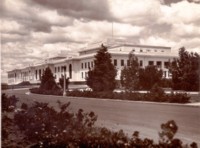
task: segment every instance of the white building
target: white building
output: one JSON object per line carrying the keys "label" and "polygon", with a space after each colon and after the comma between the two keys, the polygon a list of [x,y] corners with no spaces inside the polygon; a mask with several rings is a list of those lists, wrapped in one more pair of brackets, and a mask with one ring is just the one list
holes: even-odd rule
{"label": "white building", "polygon": [[10,85],[14,84],[18,84],[24,81],[28,81],[31,83],[40,83],[40,79],[46,67],[50,67],[54,75],[57,82],[63,73],[64,75],[64,68],[66,72],[66,76],[70,78],[70,82],[77,83],[84,83],[90,66],[90,68],[94,67],[94,57],[101,46],[102,42],[104,46],[108,47],[108,52],[111,54],[113,63],[117,67],[118,73],[116,79],[120,81],[120,73],[122,69],[128,62],[128,56],[130,52],[134,52],[134,53],[138,58],[140,66],[144,68],[149,65],[156,65],[163,70],[163,77],[170,78],[171,76],[168,69],[169,62],[178,56],[171,53],[171,48],[169,47],[158,46],[136,45],[124,40],[108,39],[108,40],[101,42],[96,43],[89,46],[85,48],[81,49],[77,52],[73,53],[69,53],[58,55],[54,57],[49,58],[40,63],[35,64],[21,69],[15,69],[8,72],[8,84]]}

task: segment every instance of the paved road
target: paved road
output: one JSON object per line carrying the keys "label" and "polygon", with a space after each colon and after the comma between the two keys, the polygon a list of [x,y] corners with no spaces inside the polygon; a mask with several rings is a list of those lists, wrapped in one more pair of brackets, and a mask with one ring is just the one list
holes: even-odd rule
{"label": "paved road", "polygon": [[20,100],[29,104],[34,101],[49,102],[49,105],[56,106],[56,101],[59,100],[64,103],[65,102],[71,102],[70,109],[73,111],[77,111],[80,107],[86,111],[94,111],[98,116],[98,120],[96,125],[105,126],[113,130],[117,130],[122,129],[130,136],[135,130],[140,131],[140,137],[146,137],[151,138],[158,141],[158,133],[160,130],[160,124],[168,121],[173,119],[177,124],[179,128],[176,137],[184,141],[184,143],[190,143],[193,141],[197,142],[200,147],[200,107],[189,106],[183,105],[174,105],[170,104],[170,105],[165,104],[153,103],[148,103],[125,101],[110,100],[100,99],[95,99],[79,98],[67,97],[43,96],[34,94],[26,95],[27,90],[9,90],[5,93],[10,94],[14,94],[21,99]]}

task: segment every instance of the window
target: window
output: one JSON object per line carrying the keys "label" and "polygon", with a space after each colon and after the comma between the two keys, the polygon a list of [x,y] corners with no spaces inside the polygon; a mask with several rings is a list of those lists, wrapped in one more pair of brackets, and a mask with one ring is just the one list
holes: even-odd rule
{"label": "window", "polygon": [[117,66],[117,59],[114,59],[114,66]]}
{"label": "window", "polygon": [[127,66],[130,66],[130,60],[127,60]]}
{"label": "window", "polygon": [[140,61],[140,65],[142,68],[143,64],[143,61],[141,59]]}
{"label": "window", "polygon": [[167,74],[166,70],[165,72],[164,70],[164,78],[166,78]]}
{"label": "window", "polygon": [[82,78],[84,78],[84,73],[82,71]]}
{"label": "window", "polygon": [[88,68],[90,68],[90,62],[88,62]]}
{"label": "window", "polygon": [[63,69],[65,73],[66,71],[66,66],[63,66]]}
{"label": "window", "polygon": [[164,67],[167,68],[169,67],[169,62],[164,62]]}
{"label": "window", "polygon": [[87,63],[85,63],[85,68],[87,68]]}
{"label": "window", "polygon": [[81,64],[82,70],[84,68],[84,64],[82,62]]}
{"label": "window", "polygon": [[149,65],[154,65],[154,61],[149,61]]}
{"label": "window", "polygon": [[39,69],[39,78],[41,81],[41,69]]}
{"label": "window", "polygon": [[55,72],[56,74],[56,70],[57,70],[55,66]]}
{"label": "window", "polygon": [[135,49],[134,49],[131,51],[135,52]]}
{"label": "window", "polygon": [[91,67],[93,67],[93,60],[91,63]]}
{"label": "window", "polygon": [[172,77],[172,74],[169,70],[168,73],[168,77]]}
{"label": "window", "polygon": [[161,61],[157,61],[156,63],[157,67],[161,68],[162,64],[162,62]]}
{"label": "window", "polygon": [[124,60],[121,60],[121,66],[124,66]]}
{"label": "window", "polygon": [[60,67],[58,67],[58,72],[60,72]]}
{"label": "window", "polygon": [[143,52],[142,48],[141,50],[140,48],[140,52]]}
{"label": "window", "polygon": [[70,63],[69,68],[69,78],[72,78],[72,65]]}

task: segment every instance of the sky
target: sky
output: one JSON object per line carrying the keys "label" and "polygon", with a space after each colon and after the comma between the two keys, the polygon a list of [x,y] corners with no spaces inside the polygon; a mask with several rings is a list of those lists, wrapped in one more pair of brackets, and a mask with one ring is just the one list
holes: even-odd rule
{"label": "sky", "polygon": [[80,49],[88,44],[106,39],[112,36],[112,25],[113,27],[113,37],[132,40],[137,44],[161,46],[167,46],[172,47],[172,52],[178,52],[179,48],[184,46],[188,51],[200,53],[200,0],[0,0],[0,15],[1,23],[0,27],[1,37],[1,82],[7,82],[7,71],[17,68],[21,68],[30,64],[43,60],[49,56],[54,55],[62,51],[74,51]]}

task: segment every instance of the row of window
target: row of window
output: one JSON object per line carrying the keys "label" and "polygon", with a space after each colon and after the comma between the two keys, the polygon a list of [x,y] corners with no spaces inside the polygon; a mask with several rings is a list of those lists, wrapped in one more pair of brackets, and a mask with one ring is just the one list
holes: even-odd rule
{"label": "row of window", "polygon": [[[118,66],[118,62],[117,59],[114,59],[113,64],[114,62],[114,66]],[[120,61],[122,63],[119,65],[124,66],[125,66],[125,63],[123,59]],[[129,66],[130,66],[130,61],[128,59],[126,65]]]}
{"label": "row of window", "polygon": [[[54,68],[55,73],[60,72],[66,72],[67,70],[67,66],[62,66],[60,67],[55,67],[55,70]],[[72,64],[69,64],[69,78],[72,78]]]}
{"label": "row of window", "polygon": [[67,67],[66,66],[62,66],[60,67],[55,67],[54,71],[56,72],[54,73],[65,71],[67,70]]}
{"label": "row of window", "polygon": [[44,71],[44,69],[38,69],[40,70],[35,70],[35,77],[37,81],[38,78],[41,79],[42,74]]}
{"label": "row of window", "polygon": [[[154,64],[154,61],[149,61],[148,65],[152,65],[156,65],[157,66],[161,68],[162,66],[162,61],[156,61],[156,63]],[[167,68],[169,67],[169,62],[164,61],[166,62],[164,62],[164,67]]]}
{"label": "row of window", "polygon": [[[152,52],[151,51],[157,52],[158,50],[157,49],[153,50],[154,49],[147,49],[145,50],[143,49],[138,50],[141,52],[146,52],[144,51],[148,52]],[[137,50],[134,49],[131,51],[135,52]],[[161,50],[161,52],[164,52],[164,50]]]}
{"label": "row of window", "polygon": [[82,79],[87,78],[88,74],[88,72],[81,72],[82,78]]}
{"label": "row of window", "polygon": [[81,68],[84,69],[84,68],[87,69],[95,67],[94,66],[94,62],[92,61],[90,62],[81,63]]}
{"label": "row of window", "polygon": [[[156,62],[156,66],[161,67],[162,67],[162,61],[148,61],[148,65],[154,65],[154,62]],[[120,61],[120,65],[123,66],[125,66],[125,62],[122,58]],[[164,67],[167,68],[169,67],[169,62],[164,62]],[[118,66],[118,62],[117,59],[114,59],[114,66]],[[143,67],[141,66],[143,66],[143,62],[141,59],[139,62],[139,66]],[[127,67],[128,66],[130,66],[130,62],[128,59],[126,62]]]}
{"label": "row of window", "polygon": [[28,72],[21,72],[20,74],[14,73],[8,74],[8,78],[18,78],[22,77],[20,78],[26,77],[30,75],[30,71]]}

